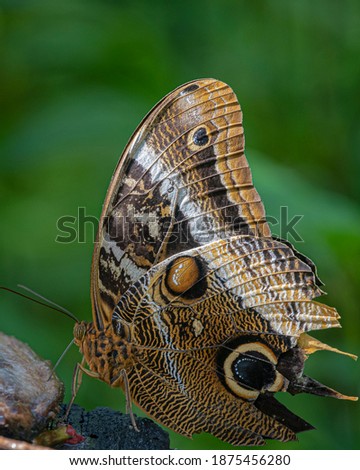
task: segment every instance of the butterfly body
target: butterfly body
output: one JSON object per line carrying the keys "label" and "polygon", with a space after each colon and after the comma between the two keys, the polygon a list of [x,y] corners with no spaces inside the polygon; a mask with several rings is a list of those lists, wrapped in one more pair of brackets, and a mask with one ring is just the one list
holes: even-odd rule
{"label": "butterfly body", "polygon": [[337,310],[312,300],[322,294],[314,265],[306,256],[299,254],[289,243],[273,238],[266,220],[264,206],[252,182],[251,172],[244,154],[244,139],[241,110],[235,95],[229,86],[214,79],[203,79],[183,85],[165,97],[143,120],[125,149],[116,169],[105,200],[94,251],[91,281],[93,323],[78,323],[74,330],[75,339],[93,375],[113,386],[122,386],[130,399],[159,422],[181,434],[191,437],[194,433],[208,432],[234,445],[261,445],[265,439],[294,440],[298,432],[313,428],[274,399],[274,393],[279,391],[306,392],[342,398],[348,398],[303,375],[304,363],[308,354],[317,350],[331,348],[309,337],[307,331],[340,326]]}
{"label": "butterfly body", "polygon": [[124,330],[121,332],[115,332],[111,324],[101,331],[97,330],[92,322],[83,322],[75,324],[74,331],[75,342],[83,355],[91,371],[100,379],[112,386],[119,386],[122,382],[123,372],[132,367],[137,356],[136,350],[132,343],[130,338],[126,335]]}

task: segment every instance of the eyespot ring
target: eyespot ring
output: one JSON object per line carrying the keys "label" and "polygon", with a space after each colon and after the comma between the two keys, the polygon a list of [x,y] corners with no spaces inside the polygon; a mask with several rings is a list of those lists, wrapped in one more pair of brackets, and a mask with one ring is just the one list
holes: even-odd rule
{"label": "eyespot ring", "polygon": [[203,258],[197,254],[193,256],[185,255],[180,255],[170,260],[165,269],[160,271],[158,275],[152,284],[151,291],[152,298],[160,306],[165,306],[170,303],[174,306],[183,305],[185,304],[190,305],[197,301],[205,295],[208,288],[207,264]]}
{"label": "eyespot ring", "polygon": [[222,365],[224,376],[224,382],[227,388],[235,395],[244,399],[251,401],[255,400],[261,392],[266,391],[276,392],[282,389],[284,384],[284,380],[281,374],[276,370],[277,358],[276,354],[267,346],[263,343],[259,342],[248,342],[237,345],[225,358]]}
{"label": "eyespot ring", "polygon": [[187,138],[189,148],[194,151],[198,151],[202,149],[207,147],[211,141],[212,132],[210,127],[206,124],[202,124],[197,127],[191,130],[188,135],[188,140]]}
{"label": "eyespot ring", "polygon": [[170,262],[166,270],[162,285],[164,295],[165,293],[170,297],[176,297],[181,296],[182,301],[186,300],[191,301],[201,298],[205,293],[207,289],[207,283],[206,274],[207,268],[200,256],[179,256]]}

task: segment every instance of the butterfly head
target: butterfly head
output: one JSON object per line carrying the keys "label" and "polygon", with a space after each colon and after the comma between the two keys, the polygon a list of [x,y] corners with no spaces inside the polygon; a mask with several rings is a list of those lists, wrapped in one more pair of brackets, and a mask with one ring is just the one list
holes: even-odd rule
{"label": "butterfly head", "polygon": [[74,326],[73,332],[75,344],[80,348],[85,338],[89,323],[82,321],[80,322],[76,322]]}

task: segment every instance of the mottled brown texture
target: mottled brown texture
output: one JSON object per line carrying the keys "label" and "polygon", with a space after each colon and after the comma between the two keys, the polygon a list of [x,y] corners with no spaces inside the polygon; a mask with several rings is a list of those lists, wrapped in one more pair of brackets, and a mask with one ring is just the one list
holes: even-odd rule
{"label": "mottled brown texture", "polygon": [[52,371],[50,362],[42,360],[31,348],[14,337],[10,337],[0,332],[0,434],[6,436],[17,439],[30,440],[42,431],[46,427],[50,420],[56,417],[63,395],[63,385]]}
{"label": "mottled brown texture", "polygon": [[40,445],[33,444],[26,441],[22,441],[2,436],[0,436],[0,450],[52,450],[51,448],[42,446]]}
{"label": "mottled brown texture", "polygon": [[194,433],[207,432],[234,445],[261,445],[266,438],[288,441],[296,438],[296,433],[313,428],[276,401],[273,395],[276,391],[304,392],[347,398],[302,375],[310,340],[298,342],[308,331],[340,326],[337,310],[312,300],[322,294],[314,263],[286,242],[272,238],[261,199],[253,185],[250,170],[244,154],[244,138],[241,109],[235,95],[229,86],[212,78],[188,83],[170,93],[147,115],[135,132],[118,163],[105,200],[94,252],[91,279],[93,323],[75,326],[75,339],[93,375],[111,385],[125,388],[127,396],[156,420],[179,433],[191,437]]}
{"label": "mottled brown texture", "polygon": [[[228,85],[213,79],[205,79],[196,82],[198,88],[187,91],[187,85],[179,87],[158,103],[138,127],[126,148],[117,166],[105,200],[93,257],[92,276],[92,300],[98,326],[102,326],[111,320],[112,311],[123,293],[154,264],[172,255],[203,244],[237,234],[251,234],[270,237],[270,230],[265,218],[265,211],[259,195],[253,186],[250,169],[244,153],[244,138],[241,109],[234,93]],[[207,139],[196,139],[196,133],[200,130],[206,133]]]}

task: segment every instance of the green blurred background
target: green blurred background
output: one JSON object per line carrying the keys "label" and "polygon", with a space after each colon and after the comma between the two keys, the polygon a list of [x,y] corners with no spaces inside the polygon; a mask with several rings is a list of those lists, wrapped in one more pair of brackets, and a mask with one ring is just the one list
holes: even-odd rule
{"label": "green blurred background", "polygon": [[[359,169],[360,131],[359,127],[360,3],[356,0],[337,2],[306,0],[290,2],[286,0],[249,2],[244,0],[190,1],[166,1],[64,0],[60,1],[2,0],[0,10],[1,45],[0,84],[1,101],[0,283],[13,288],[19,283],[29,286],[72,311],[81,319],[90,319],[89,277],[93,236],[91,223],[86,224],[85,243],[57,244],[56,220],[65,215],[77,216],[78,207],[86,207],[86,214],[98,217],[109,181],[119,155],[135,127],[153,105],[176,86],[195,78],[214,77],[229,83],[235,91],[243,108],[248,156],[257,188],[264,200],[268,214],[278,218],[280,206],[289,206],[289,216],[305,215],[296,227],[304,242],[296,243],[297,248],[315,260],[328,294],[326,302],[337,307],[342,316],[343,329],[316,333],[318,338],[344,350],[360,354],[358,301],[360,273],[358,266],[360,250]],[[316,426],[317,430],[300,435],[298,443],[284,444],[269,441],[266,449],[360,449],[360,405],[306,395],[279,398],[293,410]],[[65,317],[5,292],[0,292],[0,329],[27,342],[42,356],[55,362],[72,336],[72,322]],[[321,351],[308,360],[306,371],[315,378],[350,395],[360,395],[359,367],[348,358]],[[122,393],[86,376],[76,401],[87,408],[105,405],[123,409]],[[182,449],[230,448],[207,434],[190,440],[171,433],[171,446]],[[74,347],[57,369],[69,390],[74,363],[81,358]],[[280,226],[273,226],[274,232],[281,236]]]}

